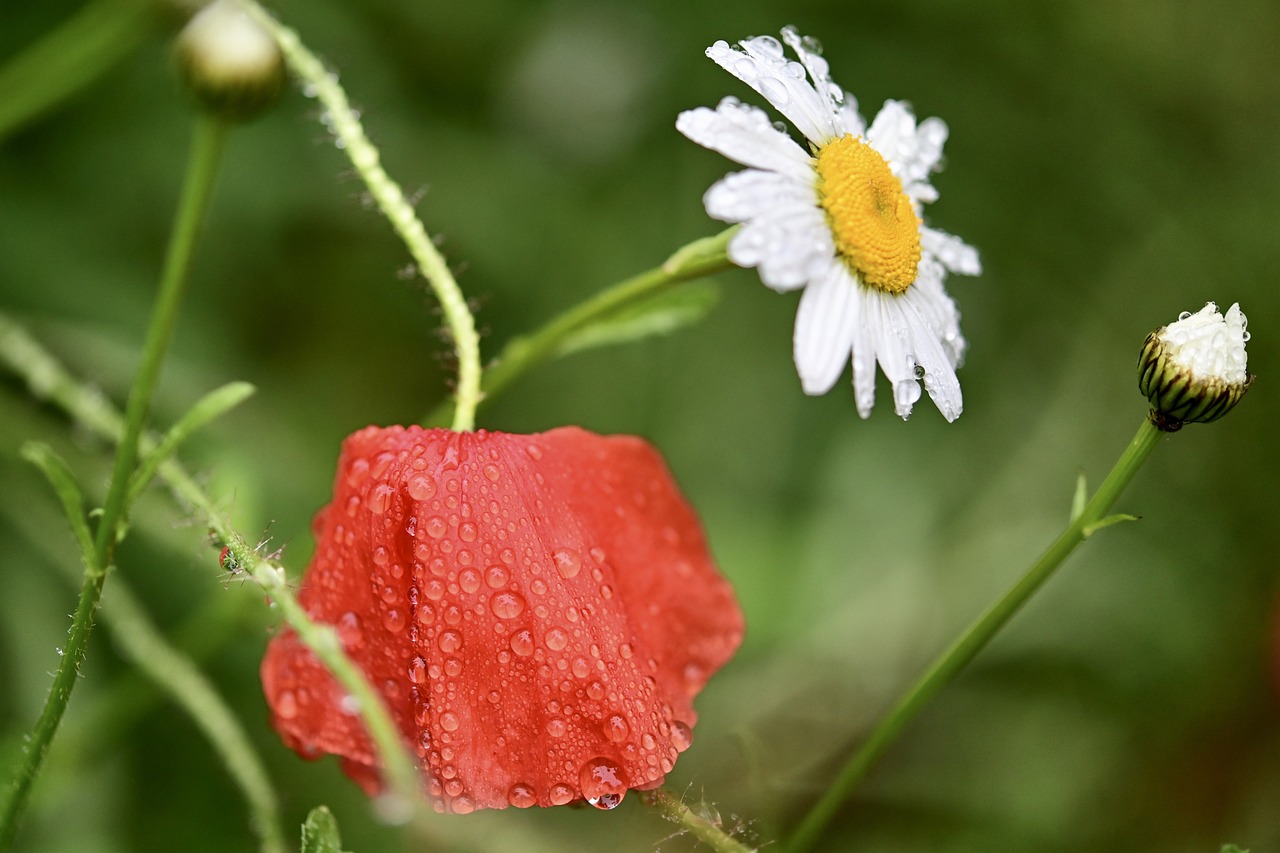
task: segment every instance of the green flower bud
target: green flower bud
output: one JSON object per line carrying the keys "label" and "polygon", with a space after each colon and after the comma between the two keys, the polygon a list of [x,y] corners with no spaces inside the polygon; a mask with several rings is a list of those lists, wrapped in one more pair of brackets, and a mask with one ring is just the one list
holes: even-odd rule
{"label": "green flower bud", "polygon": [[277,45],[269,33],[249,16],[235,0],[214,0],[194,15],[179,35],[176,44],[176,57],[184,80],[194,93],[203,108],[216,115],[235,121],[243,121],[253,117],[274,103],[282,90],[285,78],[283,60]]}
{"label": "green flower bud", "polygon": [[1208,423],[1221,417],[1237,404],[1254,380],[1247,370],[1247,319],[1237,304],[1233,304],[1224,317],[1211,301],[1198,313],[1184,312],[1176,322],[1152,332],[1144,343],[1138,364],[1139,388],[1152,404],[1151,420],[1162,430],[1173,433],[1185,423]]}

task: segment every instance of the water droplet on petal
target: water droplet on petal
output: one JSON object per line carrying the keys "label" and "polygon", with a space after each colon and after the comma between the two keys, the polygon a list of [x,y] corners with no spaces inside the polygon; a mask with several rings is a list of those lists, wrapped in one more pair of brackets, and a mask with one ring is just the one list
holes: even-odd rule
{"label": "water droplet on petal", "polygon": [[488,586],[494,589],[498,589],[506,585],[509,579],[508,571],[500,565],[494,565],[485,570],[485,579]]}
{"label": "water droplet on petal", "polygon": [[503,619],[513,619],[517,617],[524,611],[526,604],[524,599],[516,592],[504,591],[493,595],[490,601],[490,608],[495,615]]}
{"label": "water droplet on petal", "polygon": [[278,695],[275,705],[275,712],[278,717],[284,720],[290,720],[296,717],[299,709],[296,694],[291,690],[285,690]]}
{"label": "water droplet on petal", "polygon": [[445,712],[440,715],[439,721],[441,728],[447,732],[451,732],[455,731],[459,728],[460,722],[456,714],[449,712]]}
{"label": "water droplet on petal", "polygon": [[534,650],[534,644],[532,634],[529,629],[524,629],[515,633],[510,640],[510,646],[512,651],[519,656],[526,657],[532,655]]}
{"label": "water droplet on petal", "polygon": [[608,810],[616,808],[621,802],[628,787],[628,781],[625,773],[617,763],[610,759],[602,757],[597,757],[585,763],[581,768],[579,774],[579,781],[582,794],[588,803],[599,809]]}
{"label": "water droplet on petal", "polygon": [[554,651],[559,651],[564,649],[568,643],[568,634],[562,629],[553,627],[546,632],[545,638],[547,647]]}
{"label": "water droplet on petal", "polygon": [[417,474],[409,478],[406,485],[406,489],[410,497],[416,501],[424,501],[428,500],[436,494],[436,485],[433,479],[424,474]]}
{"label": "water droplet on petal", "polygon": [[551,718],[546,723],[545,727],[547,732],[551,737],[558,738],[563,737],[567,730],[567,725],[564,720],[557,718]]}
{"label": "water droplet on petal", "polygon": [[570,579],[576,576],[579,572],[581,568],[581,559],[579,555],[571,550],[561,549],[554,552],[552,556],[559,574],[566,579]]}
{"label": "water droplet on petal", "polygon": [[670,739],[673,745],[678,751],[683,752],[691,746],[692,742],[692,733],[690,727],[682,721],[676,720],[671,724]]}
{"label": "water droplet on petal", "polygon": [[352,651],[359,649],[363,644],[364,639],[363,632],[359,616],[354,611],[348,611],[340,617],[336,626],[339,638],[346,649]]}
{"label": "water droplet on petal", "polygon": [[426,682],[427,678],[427,669],[425,660],[420,656],[414,656],[410,663],[408,672],[410,681],[416,684],[422,684]]}
{"label": "water droplet on petal", "polygon": [[524,783],[516,783],[509,790],[507,799],[510,805],[517,808],[528,808],[537,804],[537,800],[536,792],[532,786]]}
{"label": "water droplet on petal", "polygon": [[450,804],[451,811],[456,814],[469,814],[475,810],[475,803],[471,798],[464,796],[456,796]]}
{"label": "water droplet on petal", "polygon": [[438,641],[438,645],[441,651],[447,654],[457,651],[462,645],[462,637],[457,631],[443,631],[440,635]]}
{"label": "water droplet on petal", "polygon": [[571,787],[562,783],[558,783],[551,786],[548,792],[548,798],[552,805],[563,805],[568,803],[575,798],[575,793]]}
{"label": "water droplet on petal", "polygon": [[384,613],[382,621],[385,628],[392,633],[398,633],[405,627],[405,618],[403,613],[397,609],[390,609]]}
{"label": "water droplet on petal", "polygon": [[466,569],[459,573],[458,580],[459,585],[463,591],[470,594],[478,591],[481,584],[480,573],[472,569]]}
{"label": "water droplet on petal", "polygon": [[368,503],[369,510],[373,513],[381,515],[385,513],[390,506],[392,496],[394,491],[392,487],[384,482],[374,487],[369,496]]}
{"label": "water droplet on petal", "polygon": [[603,732],[608,740],[615,743],[620,743],[624,741],[629,737],[630,729],[625,717],[620,714],[612,714],[606,718],[603,724]]}

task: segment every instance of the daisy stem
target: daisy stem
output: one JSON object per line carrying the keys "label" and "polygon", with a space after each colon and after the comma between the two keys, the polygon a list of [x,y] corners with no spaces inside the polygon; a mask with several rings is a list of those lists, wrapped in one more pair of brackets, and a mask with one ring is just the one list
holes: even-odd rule
{"label": "daisy stem", "polygon": [[[415,766],[385,706],[358,668],[346,656],[332,627],[313,623],[292,593],[284,567],[273,559],[263,557],[234,528],[212,500],[178,462],[171,459],[161,463],[157,472],[181,505],[196,512],[231,553],[227,561],[254,581],[282,612],[285,621],[328,668],[356,702],[385,771],[389,787],[398,801],[393,805],[407,809],[422,801]],[[119,443],[124,428],[120,413],[104,398],[82,384],[18,325],[0,312],[0,361],[25,380],[33,396],[58,408],[103,439]],[[154,447],[152,440],[144,438],[141,445],[145,452]]]}
{"label": "daisy stem", "polygon": [[366,186],[371,197],[408,249],[417,268],[428,282],[442,309],[458,363],[458,376],[452,425],[454,431],[471,431],[475,424],[475,412],[481,398],[479,340],[473,315],[447,263],[432,241],[401,188],[382,168],[378,149],[370,142],[335,73],[328,71],[320,60],[303,45],[297,33],[281,24],[253,0],[240,0],[242,6],[276,41],[290,69],[302,82],[306,93],[315,97],[325,108],[324,122]]}
{"label": "daisy stem", "polygon": [[104,582],[124,526],[129,483],[138,458],[139,441],[184,294],[196,237],[209,201],[226,136],[226,127],[218,120],[201,116],[197,121],[184,184],[138,373],[131,388],[106,500],[97,521],[92,553],[85,553],[85,573],[67,643],[45,705],[25,748],[24,755],[0,816],[0,848],[6,848],[14,836],[33,783],[64,714],[86,653]]}
{"label": "daisy stem", "polygon": [[696,812],[684,803],[682,799],[662,787],[652,790],[640,792],[640,797],[645,804],[659,812],[665,819],[680,825],[699,841],[704,843],[717,853],[754,853],[755,848],[750,847],[736,840],[720,826],[719,822]]}
{"label": "daisy stem", "polygon": [[1108,511],[1159,442],[1161,432],[1148,417],[1098,490],[1052,544],[1019,580],[946,649],[880,721],[857,750],[852,754],[828,789],[807,814],[783,849],[788,853],[803,853],[813,848],[850,793],[897,737],[931,699],[973,659],[1080,544],[1094,532],[1115,521],[1130,520],[1130,516],[1107,516]]}
{"label": "daisy stem", "polygon": [[[736,226],[717,235],[693,241],[672,254],[662,265],[638,274],[604,290],[564,312],[531,334],[515,338],[508,342],[494,363],[484,373],[481,388],[481,404],[486,403],[526,373],[555,356],[560,345],[576,332],[614,313],[683,283],[734,268],[726,253],[727,243],[737,230]],[[424,424],[439,425],[448,421],[453,402],[445,401],[424,419]]]}

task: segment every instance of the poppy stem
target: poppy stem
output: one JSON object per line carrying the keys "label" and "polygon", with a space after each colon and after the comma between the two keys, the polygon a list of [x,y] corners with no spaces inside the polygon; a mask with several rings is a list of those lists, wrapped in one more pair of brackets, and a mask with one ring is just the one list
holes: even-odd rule
{"label": "poppy stem", "polygon": [[880,721],[857,750],[852,754],[828,789],[811,808],[783,849],[788,853],[803,853],[812,849],[849,795],[874,764],[929,701],[973,659],[1081,543],[1098,530],[1119,521],[1133,520],[1132,516],[1106,514],[1158,443],[1162,434],[1149,418],[1144,418],[1142,426],[1095,494],[1085,503],[1082,481],[1069,525],[1020,579],[960,635]]}
{"label": "poppy stem", "polygon": [[754,853],[756,848],[750,847],[735,839],[721,827],[718,817],[712,818],[695,811],[685,804],[682,799],[662,787],[652,790],[640,792],[640,797],[645,804],[659,812],[665,819],[683,826],[693,837],[707,845],[717,853]]}
{"label": "poppy stem", "polygon": [[[738,229],[734,226],[717,235],[693,241],[675,252],[661,265],[636,275],[606,289],[562,313],[531,334],[515,338],[508,342],[492,366],[485,371],[482,379],[480,403],[487,403],[526,373],[556,356],[561,344],[584,328],[683,283],[734,268],[726,253],[727,243]],[[449,420],[454,403],[446,400],[423,420],[424,425],[441,425]]]}
{"label": "poppy stem", "polygon": [[[225,564],[254,581],[283,612],[284,620],[333,672],[357,703],[386,773],[389,788],[395,795],[398,816],[421,801],[417,772],[395,726],[377,694],[345,654],[331,627],[318,625],[307,616],[290,590],[285,569],[276,560],[263,556],[236,531],[215,503],[177,461],[170,459],[160,464],[158,473],[180,504],[202,517],[214,536],[229,549]],[[76,380],[64,366],[10,319],[0,312],[0,361],[25,380],[34,398],[48,402],[104,440],[120,442],[124,420],[111,403]],[[142,447],[145,452],[155,445],[144,437]]]}
{"label": "poppy stem", "polygon": [[226,136],[226,126],[219,120],[203,116],[198,117],[184,184],[139,369],[131,388],[104,507],[98,519],[92,550],[83,555],[86,568],[68,640],[44,707],[24,751],[24,755],[0,816],[0,849],[7,848],[12,841],[35,778],[62,719],[86,653],[106,575],[122,532],[128,507],[129,484],[138,459],[139,442],[185,291],[196,237],[206,212]]}
{"label": "poppy stem", "polygon": [[446,261],[433,242],[401,188],[382,167],[378,149],[370,142],[335,73],[328,71],[320,60],[306,48],[295,31],[284,26],[253,0],[240,0],[242,6],[276,41],[290,69],[302,81],[305,93],[316,98],[324,107],[324,122],[364,183],[371,197],[408,249],[418,270],[427,280],[442,309],[458,363],[458,375],[452,426],[455,431],[471,431],[475,425],[475,412],[481,398],[481,371],[478,336],[473,315]]}

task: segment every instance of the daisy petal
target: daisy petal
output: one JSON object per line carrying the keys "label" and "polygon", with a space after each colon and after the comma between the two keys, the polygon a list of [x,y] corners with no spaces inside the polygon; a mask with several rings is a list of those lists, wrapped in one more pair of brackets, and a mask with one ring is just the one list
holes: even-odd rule
{"label": "daisy petal", "polygon": [[946,272],[937,260],[926,255],[922,259],[916,284],[910,290],[913,304],[927,323],[946,353],[953,368],[961,366],[966,348],[966,342],[959,329],[959,312],[954,302],[945,291],[942,284]]}
{"label": "daisy petal", "polygon": [[837,126],[835,116],[806,77],[804,67],[784,57],[781,43],[769,35],[742,40],[740,49],[736,49],[721,39],[705,51],[708,57],[762,95],[810,141],[818,146],[844,134]]}
{"label": "daisy petal", "polygon": [[875,345],[870,326],[870,316],[874,307],[869,304],[875,297],[875,292],[858,284],[857,288],[859,321],[855,327],[852,342],[852,360],[855,403],[859,416],[865,420],[870,416],[875,400],[876,360]]}
{"label": "daisy petal", "polygon": [[783,40],[797,55],[812,81],[814,87],[827,110],[837,117],[837,135],[847,133],[859,136],[863,134],[866,126],[857,111],[857,99],[847,95],[832,80],[829,73],[829,64],[820,54],[820,50],[810,38],[800,36],[794,27],[788,26],[782,29]]}
{"label": "daisy petal", "polygon": [[775,290],[782,292],[802,287],[814,278],[831,260],[834,250],[821,209],[811,206],[790,205],[776,208],[747,222],[731,240],[728,247],[729,258],[739,266],[757,268],[763,283]]}
{"label": "daisy petal", "polygon": [[857,284],[839,266],[832,264],[826,273],[806,287],[797,312],[793,342],[795,363],[806,395],[820,395],[826,393],[835,383],[848,360],[858,316]]}
{"label": "daisy petal", "polygon": [[798,180],[813,180],[812,160],[806,151],[786,134],[776,129],[762,110],[741,103],[734,98],[729,97],[722,100],[715,110],[703,107],[681,113],[676,122],[677,130],[693,141],[744,165],[788,175]]}
{"label": "daisy petal", "polygon": [[935,257],[944,267],[953,272],[966,275],[981,275],[981,264],[977,250],[959,238],[937,229],[924,226],[921,230],[921,248]]}
{"label": "daisy petal", "polygon": [[923,368],[925,389],[945,419],[951,423],[961,414],[963,406],[962,394],[951,358],[943,344],[932,331],[916,306],[922,294],[914,288],[900,298],[900,305],[908,319],[907,324],[910,334],[915,361]]}
{"label": "daisy petal", "polygon": [[801,183],[775,172],[751,169],[729,175],[712,186],[704,196],[704,202],[708,215],[721,221],[740,222],[765,214],[781,206],[800,205],[816,207],[818,203],[817,191],[811,182]]}
{"label": "daisy petal", "polygon": [[871,288],[863,288],[870,298],[863,305],[870,309],[866,322],[878,363],[892,386],[895,412],[904,419],[908,418],[916,401],[921,397],[921,391],[915,372],[917,361],[912,350],[909,320],[896,296]]}

